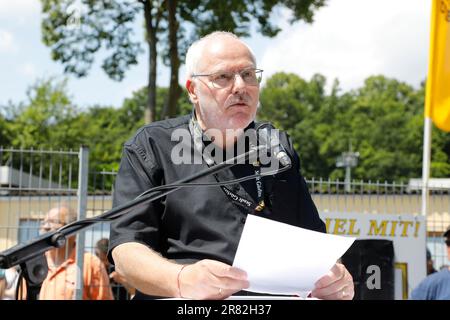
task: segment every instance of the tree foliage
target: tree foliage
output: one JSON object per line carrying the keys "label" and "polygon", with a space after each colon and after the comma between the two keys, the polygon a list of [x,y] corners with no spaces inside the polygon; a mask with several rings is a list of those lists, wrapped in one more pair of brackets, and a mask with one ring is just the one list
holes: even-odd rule
{"label": "tree foliage", "polygon": [[64,146],[64,148],[71,147],[77,143],[70,134],[70,130],[72,119],[76,116],[77,112],[76,107],[71,103],[70,98],[67,93],[66,81],[58,81],[55,79],[49,79],[45,80],[41,79],[29,88],[27,94],[28,101],[17,106],[10,106],[10,112],[14,118],[10,125],[10,129],[12,133],[11,142],[13,146],[24,148],[38,148],[49,149]]}
{"label": "tree foliage", "polygon": [[[109,77],[115,80],[122,80],[128,68],[137,63],[138,56],[142,51],[142,43],[147,44],[149,65],[148,76],[147,107],[149,111],[149,122],[159,118],[171,117],[178,114],[178,101],[182,92],[179,88],[178,74],[188,45],[194,40],[215,30],[227,30],[243,36],[249,36],[252,23],[263,35],[273,37],[281,30],[276,22],[271,20],[271,15],[275,7],[286,8],[291,15],[291,23],[300,20],[312,23],[314,12],[325,4],[325,0],[304,0],[300,1],[290,0],[223,0],[219,1],[205,0],[125,0],[118,1],[101,0],[41,0],[43,16],[42,24],[42,37],[44,44],[51,48],[52,58],[62,63],[66,72],[80,76],[87,76],[97,54],[105,55],[101,66]],[[162,58],[166,65],[170,66],[169,94],[161,115],[156,116],[156,82],[158,57]],[[140,14],[143,18],[146,36],[143,40],[134,38],[134,28]]]}
{"label": "tree foliage", "polygon": [[41,0],[43,16],[42,25],[42,39],[45,45],[51,47],[53,59],[62,63],[66,72],[81,76],[86,76],[91,68],[96,53],[101,49],[106,53],[102,63],[102,67],[109,77],[115,80],[122,80],[128,68],[132,65],[137,64],[137,54],[141,52],[141,41],[133,38],[133,29],[136,17],[136,13],[140,11],[140,6],[136,1],[130,0],[113,1],[103,0],[86,0],[82,1],[66,0]]}
{"label": "tree foliage", "polygon": [[[300,156],[302,169],[305,177],[343,179],[345,174],[343,168],[336,168],[336,158],[351,147],[360,154],[358,166],[352,170],[352,179],[402,181],[421,176],[422,158],[424,87],[416,89],[405,83],[379,75],[367,78],[362,88],[342,93],[337,80],[327,89],[325,76],[316,74],[307,81],[294,74],[278,73],[268,79],[261,91],[261,106],[258,112],[258,120],[271,121],[275,126],[288,132]],[[52,78],[38,81],[28,89],[28,100],[17,105],[5,106],[0,117],[0,143],[17,148],[78,150],[81,145],[87,145],[90,150],[90,171],[109,171],[118,169],[123,143],[133,135],[144,123],[143,118],[146,108],[147,87],[143,87],[124,100],[121,107],[97,106],[82,110],[73,104],[67,90],[65,81]],[[450,177],[450,134],[433,128],[431,177]],[[162,109],[169,93],[169,88],[158,88],[156,96],[158,115]],[[178,101],[179,115],[191,113],[192,107],[186,93]]]}
{"label": "tree foliage", "polygon": [[[82,110],[73,104],[67,90],[66,81],[53,78],[45,80],[39,80],[28,89],[28,100],[16,106],[11,105],[6,108],[12,119],[0,118],[1,141],[5,145],[10,145],[15,148],[54,150],[78,150],[81,145],[89,146],[90,152],[90,167],[92,171],[117,170],[121,155],[123,143],[134,134],[137,129],[144,125],[144,118],[147,88],[145,87],[133,93],[131,97],[125,100],[120,108],[105,106],[93,106],[86,110]],[[162,110],[168,92],[168,88],[157,88],[157,110]],[[185,94],[179,100],[181,114],[187,114],[193,108]]]}
{"label": "tree foliage", "polygon": [[[334,83],[328,95],[325,89],[326,81],[322,75],[314,75],[308,82],[293,74],[278,73],[271,77],[267,82],[261,93],[261,109],[259,115],[260,120],[270,120],[278,127],[288,131],[301,158],[303,171],[308,177],[338,178],[343,179],[345,175],[344,169],[336,167],[335,162],[337,157],[351,148],[360,153],[358,166],[352,170],[352,179],[399,181],[421,176],[422,160],[424,87],[417,90],[406,84],[383,76],[374,76],[367,78],[362,88],[341,95],[338,82]],[[431,173],[433,177],[450,177],[450,155],[449,148],[450,134],[434,129],[432,139],[433,143]]]}

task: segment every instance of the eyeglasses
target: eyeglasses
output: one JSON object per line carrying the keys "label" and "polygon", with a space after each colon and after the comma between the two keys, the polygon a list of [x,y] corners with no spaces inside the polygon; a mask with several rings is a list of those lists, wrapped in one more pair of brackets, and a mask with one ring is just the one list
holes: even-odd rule
{"label": "eyeglasses", "polygon": [[45,221],[45,220],[41,222],[40,226],[40,230],[43,231],[47,232],[49,231],[56,230],[65,225],[59,222],[51,221]]}
{"label": "eyeglasses", "polygon": [[225,71],[221,71],[209,74],[194,74],[190,77],[209,77],[209,80],[213,87],[220,89],[226,88],[231,86],[234,82],[238,73],[239,75],[246,85],[253,86],[258,86],[262,79],[262,74],[263,70],[254,68],[247,68],[237,72]]}

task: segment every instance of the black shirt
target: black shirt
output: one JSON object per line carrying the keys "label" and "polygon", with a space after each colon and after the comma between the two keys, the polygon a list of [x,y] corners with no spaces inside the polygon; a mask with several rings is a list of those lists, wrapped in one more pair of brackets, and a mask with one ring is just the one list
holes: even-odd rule
{"label": "black shirt", "polygon": [[[259,212],[239,206],[230,200],[222,188],[218,186],[208,187],[199,186],[180,189],[157,201],[130,212],[111,224],[109,253],[117,245],[127,242],[138,242],[146,245],[169,259],[175,260],[180,263],[190,263],[204,259],[216,260],[232,265],[247,214],[257,214],[270,219],[313,230],[325,232],[325,226],[319,216],[300,171],[299,158],[286,134],[282,134],[280,140],[292,159],[292,168],[284,172],[262,178],[265,193],[264,198],[268,208]],[[156,122],[139,129],[135,136],[124,144],[122,159],[116,180],[113,198],[113,206],[121,205],[132,200],[146,190],[158,185],[171,183],[208,168],[208,164],[204,161],[200,164],[174,164],[171,160],[171,153],[178,141],[171,141],[171,136],[174,130],[179,129],[189,130],[191,115]],[[252,164],[241,164],[217,173],[217,180],[224,181],[235,179],[255,173]],[[227,187],[243,198],[256,201],[256,184],[254,179]],[[218,182],[214,176],[209,176],[195,182]],[[192,142],[192,153],[196,152]]]}

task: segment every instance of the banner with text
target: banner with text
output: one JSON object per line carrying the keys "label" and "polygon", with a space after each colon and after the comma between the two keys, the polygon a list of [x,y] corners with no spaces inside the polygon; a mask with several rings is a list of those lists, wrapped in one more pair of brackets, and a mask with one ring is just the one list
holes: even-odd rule
{"label": "banner with text", "polygon": [[326,224],[327,232],[331,234],[356,237],[359,239],[387,239],[393,241],[395,258],[395,299],[408,299],[412,290],[426,277],[426,224],[423,216],[410,215],[404,214],[400,215],[384,214],[368,214],[348,213],[322,212],[320,215]]}

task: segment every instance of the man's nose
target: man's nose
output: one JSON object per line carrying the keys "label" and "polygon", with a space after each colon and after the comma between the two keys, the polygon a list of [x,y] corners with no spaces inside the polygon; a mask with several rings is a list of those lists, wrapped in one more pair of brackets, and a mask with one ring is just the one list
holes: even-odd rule
{"label": "man's nose", "polygon": [[238,93],[243,92],[246,86],[246,84],[245,82],[239,73],[236,73],[235,76],[232,88],[233,93]]}

